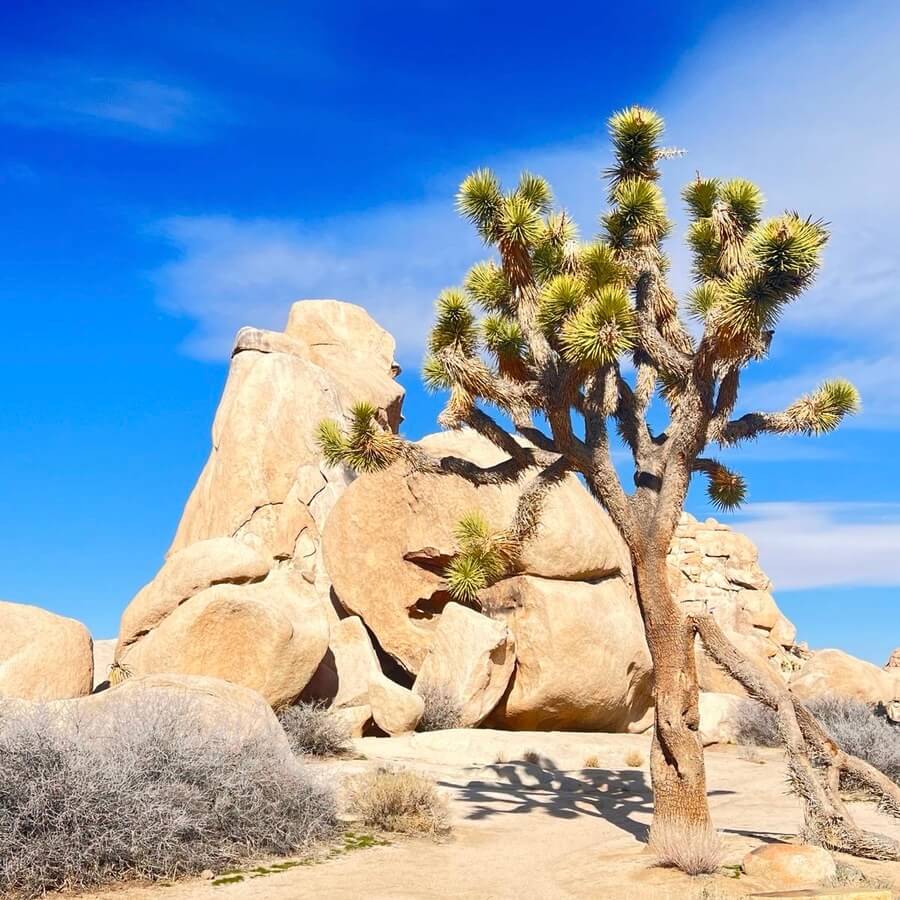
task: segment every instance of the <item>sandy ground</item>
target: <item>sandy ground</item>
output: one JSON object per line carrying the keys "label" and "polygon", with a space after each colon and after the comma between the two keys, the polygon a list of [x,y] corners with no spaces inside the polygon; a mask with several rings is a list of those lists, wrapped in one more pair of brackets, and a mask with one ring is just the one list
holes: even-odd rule
{"label": "sandy ground", "polygon": [[[291,898],[374,898],[479,898],[483,900],[566,898],[739,898],[781,886],[722,876],[693,878],[655,866],[643,844],[651,816],[647,736],[552,733],[512,733],[474,730],[448,732],[389,739],[367,738],[356,743],[367,759],[318,764],[331,779],[385,763],[412,768],[434,778],[449,798],[454,824],[453,837],[443,842],[390,838],[389,845],[349,851],[323,862],[225,885],[193,880],[169,886],[123,887],[90,895],[93,900],[287,900]],[[787,793],[780,750],[758,750],[763,763],[743,759],[737,747],[720,747],[707,751],[709,796],[715,823],[725,837],[728,864],[737,864],[748,850],[765,842],[791,840],[802,823],[797,800]],[[858,824],[900,837],[900,821],[880,815],[870,803],[852,805]],[[871,875],[890,878],[900,884],[900,864],[851,861]],[[624,759],[633,750],[645,760],[641,768],[629,768]],[[542,757],[538,765],[520,761],[529,749]]]}

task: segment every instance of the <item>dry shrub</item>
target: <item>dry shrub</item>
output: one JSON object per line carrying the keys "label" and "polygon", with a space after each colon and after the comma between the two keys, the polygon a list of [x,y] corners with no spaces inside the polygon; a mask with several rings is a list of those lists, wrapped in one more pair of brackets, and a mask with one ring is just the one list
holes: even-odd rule
{"label": "dry shrub", "polygon": [[761,765],[765,763],[765,760],[754,748],[747,746],[741,748],[738,754],[739,758],[745,761],[756,764]]}
{"label": "dry shrub", "polygon": [[836,873],[827,881],[827,887],[833,888],[854,887],[864,890],[880,890],[895,891],[895,882],[887,878],[870,876],[855,866],[836,860]]}
{"label": "dry shrub", "polygon": [[632,768],[638,768],[642,766],[644,762],[643,754],[636,750],[630,750],[625,758],[626,765]]}
{"label": "dry shrub", "polygon": [[83,890],[124,878],[155,879],[215,871],[253,857],[288,854],[333,834],[337,824],[333,791],[292,759],[278,753],[265,738],[246,734],[230,721],[218,722],[216,731],[190,726],[205,715],[192,698],[156,698],[136,696],[132,709],[120,703],[79,731],[79,721],[39,707],[0,719],[0,896],[30,898],[57,889]]}
{"label": "dry shrub", "polygon": [[536,750],[526,750],[523,755],[523,760],[527,763],[535,765],[541,765],[541,756]]}
{"label": "dry shrub", "polygon": [[438,792],[433,782],[422,776],[411,771],[380,768],[376,771],[351,778],[348,787],[348,807],[365,825],[385,831],[409,834],[429,834],[436,836],[447,833],[450,829],[448,808],[445,800]]}
{"label": "dry shrub", "polygon": [[335,713],[320,702],[313,702],[284,707],[278,711],[278,717],[294,752],[301,755],[312,755],[324,757],[341,755],[351,750],[351,737],[349,727]]}
{"label": "dry shrub", "polygon": [[584,761],[584,768],[598,768],[600,765],[600,760],[598,755],[592,754],[587,757]]}
{"label": "dry shrub", "polygon": [[[885,719],[875,714],[872,708],[864,703],[847,697],[835,695],[823,695],[805,704],[844,751],[862,759],[882,772],[896,783],[900,784],[900,727],[892,725]],[[858,786],[842,776],[842,787],[855,790]]]}
{"label": "dry shrub", "polygon": [[423,701],[424,709],[416,729],[420,732],[425,732],[456,728],[460,727],[462,709],[460,701],[454,692],[446,685],[426,683],[416,688]]}
{"label": "dry shrub", "polygon": [[724,849],[721,835],[710,826],[686,825],[662,822],[653,825],[648,846],[660,866],[675,867],[690,875],[709,874],[715,872],[721,864],[724,854]]}
{"label": "dry shrub", "polygon": [[746,746],[776,747],[781,745],[781,740],[777,728],[775,712],[758,701],[744,698],[737,708],[735,725],[737,743]]}

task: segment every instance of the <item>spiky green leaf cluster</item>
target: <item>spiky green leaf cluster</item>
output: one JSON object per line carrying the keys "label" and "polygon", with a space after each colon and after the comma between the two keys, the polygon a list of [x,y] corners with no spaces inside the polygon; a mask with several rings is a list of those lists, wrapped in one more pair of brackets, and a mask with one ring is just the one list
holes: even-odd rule
{"label": "spiky green leaf cluster", "polygon": [[540,214],[546,215],[551,210],[553,199],[549,183],[542,177],[526,171],[521,173],[515,194],[522,198]]}
{"label": "spiky green leaf cluster", "polygon": [[477,347],[478,335],[477,324],[468,299],[462,292],[454,289],[448,289],[441,292],[436,303],[436,314],[429,340],[429,349],[433,353],[450,348],[457,350],[466,355],[472,354]]}
{"label": "spiky green leaf cluster", "polygon": [[855,387],[847,380],[838,379],[826,382],[813,392],[800,398],[788,407],[785,412],[791,430],[809,435],[819,435],[835,430],[846,415],[857,413],[861,407],[860,395]]}
{"label": "spiky green leaf cluster", "polygon": [[659,151],[659,143],[664,131],[664,120],[653,110],[637,106],[632,106],[613,115],[608,122],[616,163],[607,173],[614,191],[620,182],[633,178],[654,179],[659,176],[656,167]]}
{"label": "spiky green leaf cluster", "polygon": [[635,319],[627,294],[622,287],[607,286],[581,306],[577,311],[566,320],[561,329],[560,340],[564,357],[570,362],[580,365],[602,366],[610,364],[634,347],[637,334]]}
{"label": "spiky green leaf cluster", "polygon": [[461,215],[474,224],[485,242],[492,243],[496,238],[496,227],[503,199],[498,178],[494,172],[486,167],[475,171],[465,178],[460,186],[456,200],[457,209]]}
{"label": "spiky green leaf cluster", "polygon": [[774,327],[784,307],[806,289],[812,281],[819,266],[822,249],[827,239],[827,232],[822,223],[800,218],[793,212],[759,223],[747,238],[747,267],[729,280],[717,316],[724,333],[731,337],[746,337]]}
{"label": "spiky green leaf cluster", "polygon": [[686,298],[686,307],[690,316],[701,322],[705,322],[723,298],[723,287],[717,280],[703,281],[690,290]]}
{"label": "spiky green leaf cluster", "polygon": [[584,245],[578,249],[578,267],[583,279],[587,293],[594,294],[606,286],[624,283],[626,276],[625,268],[617,258],[615,251],[610,245],[599,240]]}
{"label": "spiky green leaf cluster", "polygon": [[482,333],[485,347],[500,361],[504,360],[521,359],[526,349],[526,342],[518,321],[502,314],[494,314],[484,318],[481,324]]}
{"label": "spiky green leaf cluster", "polygon": [[542,232],[533,249],[532,256],[532,271],[538,284],[542,284],[556,275],[569,271],[576,265],[574,257],[577,252],[577,227],[569,215],[564,211],[548,214]]}
{"label": "spiky green leaf cluster", "polygon": [[401,443],[397,435],[382,429],[377,422],[377,408],[369,402],[358,402],[351,407],[349,428],[345,431],[337,422],[330,420],[320,422],[317,431],[317,442],[327,463],[331,465],[344,464],[358,472],[378,471],[392,464],[400,455]]}
{"label": "spiky green leaf cluster", "polygon": [[501,578],[507,571],[518,550],[517,544],[502,532],[493,532],[479,511],[465,515],[456,526],[454,534],[460,549],[446,568],[445,575],[447,579],[449,593],[454,600],[472,604],[477,601],[479,591]]}
{"label": "spiky green leaf cluster", "polygon": [[503,198],[497,220],[497,230],[500,240],[529,248],[535,246],[539,241],[543,233],[544,225],[539,211],[529,199],[517,193],[512,193]]}
{"label": "spiky green leaf cluster", "polygon": [[549,336],[554,335],[562,325],[566,318],[575,312],[582,304],[586,295],[585,284],[579,276],[570,274],[562,274],[552,278],[542,287],[537,310],[537,324]]}
{"label": "spiky green leaf cluster", "polygon": [[718,199],[720,182],[715,178],[701,178],[698,173],[696,178],[685,186],[682,192],[682,196],[685,201],[692,218],[697,219],[708,218],[712,216],[715,204]]}
{"label": "spiky green leaf cluster", "polygon": [[486,261],[474,265],[467,274],[464,281],[464,287],[469,296],[485,310],[491,312],[508,312],[510,301],[510,286],[501,268],[491,261]]}
{"label": "spiky green leaf cluster", "polygon": [[627,178],[618,183],[612,194],[614,209],[605,215],[602,220],[611,244],[615,249],[624,249],[639,245],[655,243],[665,237],[670,227],[662,192],[658,184],[645,178]]}
{"label": "spiky green leaf cluster", "polygon": [[759,223],[764,201],[763,195],[758,187],[747,179],[735,178],[724,182],[720,185],[718,193],[721,201],[745,234]]}
{"label": "spiky green leaf cluster", "polygon": [[730,511],[739,507],[745,501],[747,490],[746,481],[740,474],[732,471],[720,463],[713,463],[706,471],[708,479],[707,490],[709,501],[717,510]]}

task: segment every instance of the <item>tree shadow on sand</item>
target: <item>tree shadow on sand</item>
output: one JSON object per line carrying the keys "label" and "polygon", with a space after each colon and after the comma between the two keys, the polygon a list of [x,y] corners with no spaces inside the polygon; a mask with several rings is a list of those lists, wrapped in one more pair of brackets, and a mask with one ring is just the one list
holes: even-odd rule
{"label": "tree shadow on sand", "polygon": [[[470,820],[481,820],[502,814],[524,814],[541,811],[558,818],[571,819],[581,816],[602,818],[642,841],[646,841],[653,808],[652,793],[646,774],[640,770],[610,770],[598,768],[585,768],[576,773],[560,771],[551,759],[539,756],[534,762],[514,761],[487,766],[496,774],[496,780],[475,780],[465,783],[442,781],[441,786],[454,790],[461,801],[472,809],[465,817]],[[729,791],[715,791],[710,795],[734,793]]]}

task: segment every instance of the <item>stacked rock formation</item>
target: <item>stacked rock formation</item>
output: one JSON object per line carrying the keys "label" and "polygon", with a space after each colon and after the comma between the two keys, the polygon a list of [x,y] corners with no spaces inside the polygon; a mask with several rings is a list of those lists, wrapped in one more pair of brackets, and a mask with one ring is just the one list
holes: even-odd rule
{"label": "stacked rock formation", "polygon": [[[551,492],[536,537],[527,544],[515,570],[483,593],[478,610],[451,601],[442,572],[456,550],[453,529],[463,515],[478,509],[497,530],[508,526],[526,479],[518,484],[473,486],[457,476],[411,473],[402,462],[383,472],[355,479],[351,472],[325,465],[316,444],[316,427],[323,418],[342,419],[356,400],[373,403],[385,428],[399,429],[403,391],[395,379],[394,341],[361,307],[319,299],[293,304],[284,333],[244,328],[237,335],[225,389],[212,426],[212,448],[161,569],[125,609],[114,649],[99,641],[95,648],[82,625],[31,607],[0,603],[0,696],[40,699],[75,698],[104,685],[112,652],[118,676],[213,677],[255,690],[274,708],[301,699],[328,701],[354,730],[398,734],[415,728],[431,695],[450,696],[463,727],[640,731],[651,723],[651,663],[635,598],[628,552],[610,520],[573,475]],[[671,585],[688,612],[710,612],[745,654],[780,673],[800,696],[837,691],[882,704],[900,716],[900,664],[879,668],[832,649],[812,654],[794,644],[795,629],[778,608],[752,542],[723,525],[684,515],[670,553]],[[708,740],[727,740],[742,688],[697,652]],[[418,444],[434,456],[453,455],[487,467],[503,461],[503,453],[476,432],[466,429],[426,436]]]}

